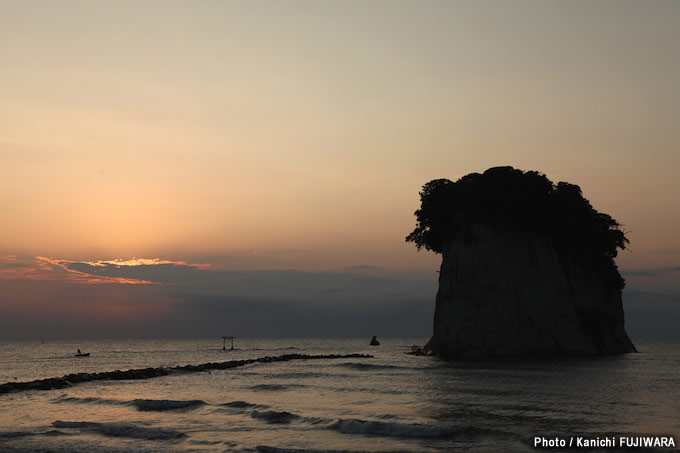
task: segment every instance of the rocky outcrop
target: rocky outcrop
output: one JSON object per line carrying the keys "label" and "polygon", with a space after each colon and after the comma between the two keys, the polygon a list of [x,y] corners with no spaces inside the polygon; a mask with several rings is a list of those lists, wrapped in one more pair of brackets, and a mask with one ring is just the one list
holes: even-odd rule
{"label": "rocky outcrop", "polygon": [[494,356],[561,353],[570,354],[589,354],[630,352],[636,350],[624,330],[624,316],[620,288],[605,277],[607,270],[595,262],[585,263],[577,257],[565,257],[558,254],[551,240],[543,236],[510,230],[502,226],[476,224],[468,227],[445,245],[440,273],[432,338],[425,348],[426,352],[446,356]]}
{"label": "rocky outcrop", "polygon": [[578,186],[562,182],[554,185],[543,173],[525,172],[509,167],[497,167],[480,174],[472,173],[454,182],[444,179],[434,180],[423,187],[417,227],[405,240],[442,255],[433,334],[423,351],[447,357],[561,354],[604,354],[636,351],[625,331],[621,292],[625,283],[614,262],[618,249],[625,249],[628,242],[618,223],[608,215],[596,211],[583,196]]}

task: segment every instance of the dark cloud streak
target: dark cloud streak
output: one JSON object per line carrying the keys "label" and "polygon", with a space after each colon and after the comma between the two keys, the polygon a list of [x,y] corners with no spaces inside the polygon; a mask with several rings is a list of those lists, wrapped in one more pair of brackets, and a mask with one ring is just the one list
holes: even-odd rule
{"label": "dark cloud streak", "polygon": [[[431,333],[438,274],[433,269],[410,272],[389,270],[368,265],[346,267],[336,271],[316,272],[293,270],[229,270],[177,262],[128,265],[115,262],[84,262],[22,259],[11,256],[0,262],[0,307],[3,315],[0,319],[0,338],[108,338],[217,337],[224,335],[251,337],[315,337],[400,336],[427,337]],[[623,296],[627,327],[634,338],[678,338],[677,324],[680,320],[680,289],[672,272],[680,271],[680,266],[659,269],[622,271],[629,279]],[[155,284],[126,284],[145,281]],[[84,284],[89,278],[94,284]]]}

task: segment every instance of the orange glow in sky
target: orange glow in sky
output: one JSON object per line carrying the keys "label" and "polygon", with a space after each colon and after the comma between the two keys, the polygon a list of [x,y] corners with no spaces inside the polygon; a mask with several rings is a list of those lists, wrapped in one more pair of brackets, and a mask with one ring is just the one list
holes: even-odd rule
{"label": "orange glow in sky", "polygon": [[420,186],[433,178],[455,178],[499,164],[545,172],[551,179],[578,183],[594,206],[618,219],[630,232],[632,254],[622,254],[621,263],[637,267],[667,265],[680,260],[680,202],[680,152],[677,44],[680,40],[677,3],[593,3],[577,7],[569,3],[499,2],[491,9],[478,2],[371,2],[352,9],[339,2],[266,3],[232,2],[183,3],[151,1],[139,3],[43,3],[7,2],[0,20],[2,71],[0,87],[0,213],[0,253],[59,257],[104,263],[121,256],[162,256],[169,260],[211,261],[203,258],[264,252],[255,266],[319,269],[366,264],[391,267],[435,268],[438,260],[402,242],[413,227]]}
{"label": "orange glow in sky", "polygon": [[[171,323],[154,324],[154,316],[170,316],[164,307],[177,309],[176,327],[195,315],[194,335],[203,335],[208,324],[218,331],[236,309],[244,326],[279,309],[283,293],[289,302],[337,308],[349,300],[389,305],[400,299],[405,329],[411,319],[432,319],[424,301],[433,300],[441,256],[417,250],[403,240],[414,229],[422,184],[437,178],[453,179],[503,165],[545,173],[552,180],[577,184],[596,210],[610,215],[624,226],[631,246],[616,258],[620,270],[632,270],[628,288],[640,307],[649,306],[649,294],[671,307],[680,290],[674,276],[680,262],[680,89],[680,2],[544,2],[527,0],[479,2],[415,2],[406,0],[261,2],[147,0],[143,2],[3,1],[0,28],[0,334],[30,338],[35,313],[45,313],[40,329],[59,337],[74,323],[83,335],[174,334]],[[299,331],[295,316],[286,323],[260,324],[264,334]],[[108,331],[107,316],[125,318],[134,312],[153,326],[124,322]],[[55,316],[72,309],[101,316],[102,324],[77,323],[78,315]]]}

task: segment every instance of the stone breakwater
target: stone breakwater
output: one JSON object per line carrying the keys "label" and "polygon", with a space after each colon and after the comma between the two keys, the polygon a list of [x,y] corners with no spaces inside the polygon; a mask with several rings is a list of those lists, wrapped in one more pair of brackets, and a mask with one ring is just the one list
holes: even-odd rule
{"label": "stone breakwater", "polygon": [[95,381],[114,380],[131,380],[148,379],[167,375],[176,372],[200,372],[214,370],[222,370],[239,367],[256,363],[265,363],[282,362],[294,360],[336,359],[359,358],[373,358],[373,355],[361,354],[352,354],[340,355],[336,354],[318,355],[296,354],[287,354],[273,357],[269,356],[252,359],[237,360],[222,362],[211,362],[198,365],[191,365],[168,367],[134,369],[123,371],[119,370],[97,373],[83,373],[71,374],[60,377],[41,379],[28,382],[10,382],[0,385],[0,394],[33,390],[48,390],[65,388],[79,383]]}

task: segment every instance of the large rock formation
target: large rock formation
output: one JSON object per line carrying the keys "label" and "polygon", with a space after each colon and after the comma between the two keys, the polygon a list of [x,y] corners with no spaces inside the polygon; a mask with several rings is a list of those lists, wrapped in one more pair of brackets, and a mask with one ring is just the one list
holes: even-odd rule
{"label": "large rock formation", "polygon": [[422,203],[418,215],[418,226],[406,239],[443,255],[436,304],[433,337],[424,350],[446,357],[465,356],[548,354],[591,354],[631,352],[636,350],[625,332],[621,293],[624,283],[613,260],[619,248],[624,248],[627,241],[617,222],[605,214],[597,212],[582,196],[578,186],[562,183],[555,185],[542,174],[500,167],[487,170],[484,174],[470,174],[454,183],[447,180],[435,180],[425,185],[421,193]]}

